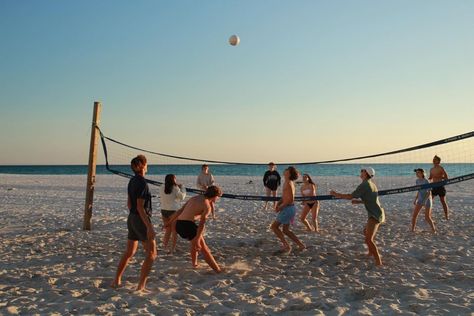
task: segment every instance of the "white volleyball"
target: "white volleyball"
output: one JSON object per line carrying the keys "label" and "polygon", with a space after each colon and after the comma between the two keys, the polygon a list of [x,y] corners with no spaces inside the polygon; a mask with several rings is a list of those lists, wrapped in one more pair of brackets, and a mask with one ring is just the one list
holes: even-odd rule
{"label": "white volleyball", "polygon": [[231,35],[233,36],[230,36],[229,40],[229,44],[233,46],[237,46],[240,42],[240,38],[236,35]]}

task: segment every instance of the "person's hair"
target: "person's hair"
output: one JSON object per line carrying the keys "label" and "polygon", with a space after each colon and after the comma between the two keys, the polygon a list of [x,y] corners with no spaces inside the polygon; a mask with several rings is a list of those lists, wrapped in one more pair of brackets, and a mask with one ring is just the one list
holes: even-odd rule
{"label": "person's hair", "polygon": [[165,194],[171,194],[173,189],[173,187],[177,185],[176,180],[176,178],[174,174],[167,174],[165,177],[165,188],[164,190]]}
{"label": "person's hair", "polygon": [[136,157],[131,160],[131,168],[134,172],[135,173],[139,173],[147,163],[147,160],[145,156],[143,155],[137,155]]}
{"label": "person's hair", "polygon": [[439,156],[435,155],[433,158],[434,161],[435,159],[439,161],[440,162],[441,162],[441,158]]}
{"label": "person's hair", "polygon": [[209,186],[206,190],[204,194],[205,197],[209,199],[213,198],[217,196],[222,196],[222,192],[220,188],[216,186],[212,185],[214,186]]}
{"label": "person's hair", "polygon": [[303,178],[304,177],[306,176],[308,179],[308,181],[309,183],[314,185],[315,184],[311,178],[308,174],[303,174]]}
{"label": "person's hair", "polygon": [[288,170],[290,175],[289,178],[289,179],[293,181],[297,179],[298,179],[299,175],[299,173],[295,167],[291,166],[286,169]]}
{"label": "person's hair", "polygon": [[274,162],[269,162],[268,165],[271,166],[275,166]]}
{"label": "person's hair", "polygon": [[203,170],[205,169],[203,168],[209,167],[207,164],[203,164],[201,168]]}

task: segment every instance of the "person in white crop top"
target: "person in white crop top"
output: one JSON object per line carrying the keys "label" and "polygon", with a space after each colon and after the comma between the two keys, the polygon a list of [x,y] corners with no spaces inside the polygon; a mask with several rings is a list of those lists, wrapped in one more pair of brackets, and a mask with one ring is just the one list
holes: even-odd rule
{"label": "person in white crop top", "polygon": [[186,195],[186,189],[182,184],[178,184],[176,178],[175,174],[168,174],[165,178],[165,184],[161,186],[159,191],[160,195],[161,211],[163,222],[165,229],[165,233],[163,239],[163,245],[165,249],[168,248],[168,244],[171,236],[172,242],[169,251],[172,255],[176,247],[176,241],[177,239],[176,230],[168,224],[170,218],[181,206],[181,202],[185,199]]}

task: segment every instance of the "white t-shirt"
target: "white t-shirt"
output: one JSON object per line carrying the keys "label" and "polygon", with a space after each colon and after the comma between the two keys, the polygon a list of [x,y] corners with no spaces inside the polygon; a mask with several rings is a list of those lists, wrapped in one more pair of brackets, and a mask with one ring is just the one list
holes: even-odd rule
{"label": "white t-shirt", "polygon": [[160,197],[161,209],[164,210],[174,211],[179,209],[181,206],[181,202],[185,199],[186,195],[186,190],[184,186],[181,187],[181,190],[178,186],[174,186],[171,193],[170,194],[166,194],[164,190],[165,190],[165,185],[161,185],[159,193],[160,193]]}

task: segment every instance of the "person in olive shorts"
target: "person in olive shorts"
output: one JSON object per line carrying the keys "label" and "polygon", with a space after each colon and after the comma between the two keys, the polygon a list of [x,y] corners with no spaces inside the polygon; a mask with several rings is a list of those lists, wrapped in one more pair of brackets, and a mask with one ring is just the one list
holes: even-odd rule
{"label": "person in olive shorts", "polygon": [[367,223],[364,229],[365,242],[368,247],[369,255],[374,257],[377,266],[381,266],[382,264],[381,256],[375,243],[375,238],[379,227],[381,223],[385,222],[385,214],[384,210],[381,206],[378,196],[378,190],[375,184],[372,180],[375,174],[375,169],[368,167],[361,169],[360,176],[362,183],[350,194],[342,194],[331,190],[330,194],[336,198],[352,200],[352,204],[364,204],[368,214],[368,218]]}
{"label": "person in olive shorts", "polygon": [[151,220],[151,214],[152,210],[151,203],[151,194],[147,183],[144,177],[147,171],[147,161],[144,155],[139,155],[131,160],[131,167],[135,174],[130,180],[128,186],[128,199],[127,203],[129,210],[129,214],[127,222],[128,232],[128,239],[126,249],[120,260],[112,287],[116,288],[121,286],[121,282],[122,276],[130,260],[134,255],[138,247],[138,241],[141,241],[145,250],[145,259],[142,265],[137,291],[141,291],[145,289],[147,279],[153,263],[157,255],[157,251],[155,237],[155,232]]}

